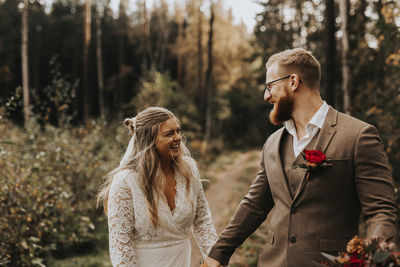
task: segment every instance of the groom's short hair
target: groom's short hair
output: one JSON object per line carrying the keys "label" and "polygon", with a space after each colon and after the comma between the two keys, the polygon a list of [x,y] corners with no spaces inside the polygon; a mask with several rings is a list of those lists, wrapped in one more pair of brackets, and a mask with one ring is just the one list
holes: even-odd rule
{"label": "groom's short hair", "polygon": [[312,88],[318,89],[321,77],[321,68],[320,64],[316,58],[312,54],[312,53],[301,48],[297,48],[293,49],[289,49],[272,55],[268,60],[266,64],[267,69],[276,62],[283,68],[287,70],[295,73],[299,75],[301,80],[308,86]]}

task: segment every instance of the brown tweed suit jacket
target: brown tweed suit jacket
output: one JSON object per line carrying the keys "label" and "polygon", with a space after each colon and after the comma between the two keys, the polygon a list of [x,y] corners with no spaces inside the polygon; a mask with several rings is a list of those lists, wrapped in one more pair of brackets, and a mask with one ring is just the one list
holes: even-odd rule
{"label": "brown tweed suit jacket", "polygon": [[285,130],[283,127],[270,136],[264,144],[259,171],[248,192],[241,202],[231,222],[221,234],[219,239],[208,255],[226,266],[235,249],[266,220],[268,230],[263,251],[259,256],[258,266],[312,266],[311,260],[319,261],[324,260],[320,252],[334,253],[346,249],[346,244],[354,235],[358,234],[360,213],[366,221],[367,237],[376,235],[387,238],[397,238],[398,210],[395,204],[391,170],[378,133],[375,127],[352,117],[339,112],[330,107],[324,124],[312,149],[322,150],[333,165],[319,169],[312,173],[309,179],[302,178],[296,194],[292,197],[288,188],[279,153],[280,143]]}

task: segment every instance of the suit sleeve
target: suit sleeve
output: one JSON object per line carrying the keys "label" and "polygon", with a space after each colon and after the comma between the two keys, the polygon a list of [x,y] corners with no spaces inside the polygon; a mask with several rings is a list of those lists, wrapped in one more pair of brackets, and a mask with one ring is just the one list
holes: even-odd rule
{"label": "suit sleeve", "polygon": [[256,178],[251,185],[249,191],[241,202],[233,218],[221,234],[218,240],[209,253],[209,257],[219,261],[222,265],[227,265],[231,256],[237,247],[241,245],[261,224],[266,218],[269,212],[274,205],[265,170],[264,161],[264,154],[265,144],[261,157],[260,167],[258,172]]}
{"label": "suit sleeve", "polygon": [[395,197],[391,169],[386,155],[384,151],[378,131],[375,127],[368,125],[360,132],[357,142],[355,152],[355,172],[356,186],[363,215],[367,225],[367,237],[378,236],[385,239],[396,240],[397,236],[397,232],[399,215],[398,209],[395,203]]}

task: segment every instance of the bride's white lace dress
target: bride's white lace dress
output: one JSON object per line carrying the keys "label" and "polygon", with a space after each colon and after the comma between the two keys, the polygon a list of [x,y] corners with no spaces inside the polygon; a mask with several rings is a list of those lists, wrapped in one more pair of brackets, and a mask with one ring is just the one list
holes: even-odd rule
{"label": "bride's white lace dress", "polygon": [[160,198],[158,208],[158,213],[160,224],[155,230],[150,221],[145,198],[137,183],[135,172],[128,170],[119,172],[114,178],[109,192],[108,209],[109,244],[111,263],[115,266],[135,266],[186,267],[190,266],[190,259],[191,249],[188,237],[191,230],[199,246],[204,259],[217,239],[217,235],[213,224],[209,207],[206,201],[200,180],[200,176],[196,165],[192,159],[187,160],[198,181],[191,181],[189,200],[186,195],[186,181],[179,173],[175,173],[176,184],[175,209],[171,211],[166,201]]}

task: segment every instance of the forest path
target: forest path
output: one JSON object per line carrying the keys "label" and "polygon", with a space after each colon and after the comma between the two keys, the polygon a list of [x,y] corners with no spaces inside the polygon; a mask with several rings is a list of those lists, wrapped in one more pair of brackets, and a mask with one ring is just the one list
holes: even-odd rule
{"label": "forest path", "polygon": [[[259,150],[251,150],[239,155],[237,159],[233,160],[229,165],[225,166],[224,171],[215,175],[216,181],[210,185],[205,194],[209,204],[213,218],[213,222],[219,235],[230,220],[243,195],[238,195],[235,187],[237,186],[241,177],[249,171],[245,171],[250,166],[258,166],[259,162]],[[192,237],[191,240],[192,247],[191,264],[192,267],[199,267],[201,258],[201,254],[196,243]],[[251,173],[249,179],[254,179],[255,177],[253,173]]]}

